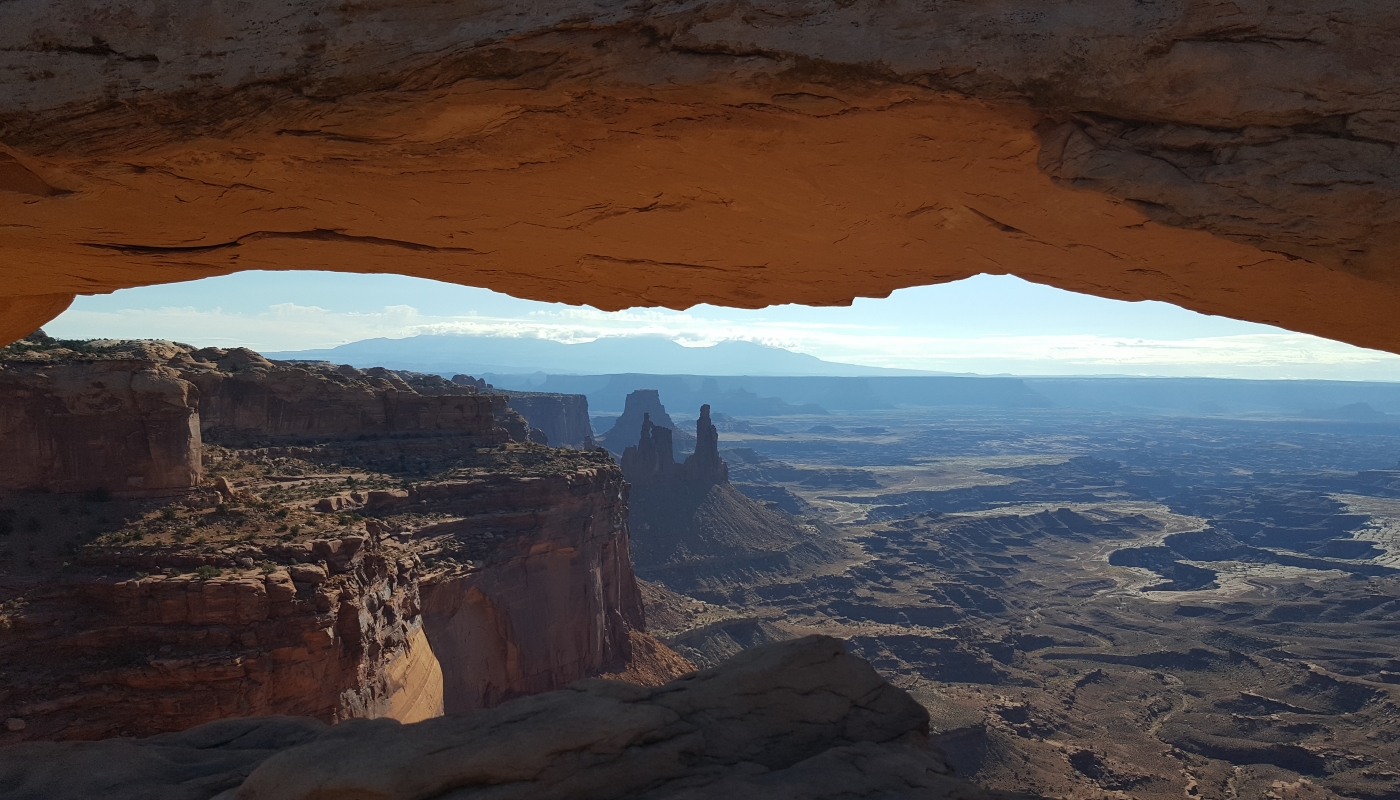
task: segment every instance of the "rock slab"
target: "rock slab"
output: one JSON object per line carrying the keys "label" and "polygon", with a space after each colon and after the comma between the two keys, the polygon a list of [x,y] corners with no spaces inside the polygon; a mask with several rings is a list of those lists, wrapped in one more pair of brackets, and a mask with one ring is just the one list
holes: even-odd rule
{"label": "rock slab", "polygon": [[882,680],[865,661],[846,654],[840,640],[815,636],[749,650],[724,664],[651,689],[605,680],[584,680],[565,690],[516,700],[492,710],[404,725],[386,720],[355,720],[329,728],[291,718],[232,719],[153,739],[54,744],[36,743],[0,749],[0,780],[17,800],[93,797],[209,800],[314,800],[320,798],[387,800],[546,798],[585,800],[738,797],[805,798],[1004,798],[1010,795],[983,791],[955,779],[942,756],[927,746],[928,715],[910,696]]}

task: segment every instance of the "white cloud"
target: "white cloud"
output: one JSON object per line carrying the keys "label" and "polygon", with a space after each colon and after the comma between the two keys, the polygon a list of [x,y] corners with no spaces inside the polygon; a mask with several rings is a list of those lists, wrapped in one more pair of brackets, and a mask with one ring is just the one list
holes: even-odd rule
{"label": "white cloud", "polygon": [[728,340],[742,340],[783,347],[830,360],[876,366],[960,372],[1039,374],[1078,374],[1101,373],[1277,378],[1300,377],[1400,380],[1400,356],[1358,348],[1312,336],[1286,332],[1170,339],[1078,334],[955,337],[916,335],[887,326],[767,319],[759,311],[701,315],[653,309],[604,312],[589,308],[552,308],[526,311],[517,316],[491,316],[472,312],[443,316],[427,315],[410,305],[391,305],[375,312],[338,312],[317,306],[287,302],[271,305],[262,313],[237,313],[188,306],[100,311],[75,307],[50,326],[51,334],[69,337],[167,338],[199,345],[243,346],[265,351],[323,348],[361,339],[449,333],[542,338],[574,344],[609,336],[663,336],[689,346],[705,346]]}

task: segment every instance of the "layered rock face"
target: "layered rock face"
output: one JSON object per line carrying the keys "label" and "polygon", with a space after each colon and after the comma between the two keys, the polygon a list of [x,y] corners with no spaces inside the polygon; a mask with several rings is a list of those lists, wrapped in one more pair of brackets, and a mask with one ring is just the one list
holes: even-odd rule
{"label": "layered rock face", "polygon": [[153,361],[115,360],[90,364],[33,364],[0,362],[0,483],[0,487],[23,489],[45,488],[62,492],[98,490],[155,493],[185,489],[200,482],[201,435],[196,407],[198,392],[178,371]]}
{"label": "layered rock face", "polygon": [[0,489],[45,489],[62,492],[102,490],[130,494],[162,494],[189,489],[200,482],[202,441],[232,445],[311,442],[392,436],[453,437],[464,447],[500,444],[511,434],[496,424],[496,415],[509,416],[502,397],[477,394],[475,387],[459,387],[439,377],[342,366],[276,363],[244,348],[199,350],[166,342],[103,342],[76,344],[77,351],[42,337],[0,352]]}
{"label": "layered rock face", "polygon": [[[0,362],[0,382],[32,425],[60,397],[87,414],[88,427],[38,428],[51,437],[89,434],[105,442],[104,419],[152,451],[165,409],[129,388],[155,374],[181,403],[173,405],[193,442],[179,440],[193,473],[159,492],[52,494],[50,484],[0,486],[0,673],[0,718],[17,720],[0,741],[147,735],[231,716],[298,713],[327,721],[388,716],[405,721],[488,706],[602,673],[667,680],[689,664],[644,634],[644,619],[629,552],[626,488],[620,470],[604,450],[558,450],[509,440],[494,418],[506,399],[419,374],[270,362],[247,350],[201,351],[161,342],[98,342],[84,355],[52,341]],[[124,450],[97,448],[86,466],[100,476]],[[9,452],[25,454],[31,438],[0,439]],[[218,445],[198,446],[201,419]],[[646,664],[634,671],[633,643],[642,649]],[[58,391],[56,375],[83,390]],[[202,460],[209,480],[196,487]],[[59,490],[95,488],[82,482]]]}
{"label": "layered rock face", "polygon": [[504,399],[479,394],[474,387],[459,386],[437,376],[398,373],[378,367],[363,371],[347,366],[274,363],[249,350],[238,348],[227,351],[210,348],[190,353],[191,363],[183,365],[182,374],[199,388],[200,424],[210,441],[234,445],[292,438],[319,441],[329,439],[394,434],[458,435],[469,439],[468,444],[500,444],[508,435],[496,425],[495,415],[505,410]]}
{"label": "layered rock face", "polygon": [[[2,734],[9,739],[94,739],[117,736],[146,736],[223,718],[264,714],[295,714],[330,722],[359,717],[391,717],[409,722],[442,714],[442,674],[422,628],[419,593],[420,563],[408,554],[385,549],[362,529],[340,538],[241,548],[239,558],[271,565],[264,569],[162,574],[158,570],[182,562],[179,555],[152,549],[90,553],[80,573],[26,587],[18,612],[4,617],[0,654],[7,681],[0,704],[7,718],[23,720],[25,727]],[[183,559],[231,562],[236,558],[187,555]]]}
{"label": "layered rock face", "polygon": [[365,513],[391,518],[399,537],[436,548],[464,566],[437,574],[423,584],[423,618],[428,639],[443,665],[445,707],[448,714],[495,706],[510,698],[557,689],[588,675],[625,669],[632,652],[630,632],[644,630],[642,604],[630,562],[625,484],[617,467],[600,454],[579,454],[592,462],[573,470],[525,478],[491,474],[418,486],[406,494],[376,497]]}
{"label": "layered rock face", "polygon": [[540,430],[548,440],[544,443],[557,447],[582,448],[593,435],[588,409],[587,396],[581,395],[510,391],[508,395],[508,406],[522,415],[532,428]]}
{"label": "layered rock face", "polygon": [[11,1],[0,41],[0,217],[0,243],[13,257],[0,267],[2,336],[21,336],[62,310],[72,295],[258,267],[396,271],[599,308],[647,305],[830,303],[990,271],[1120,299],[1152,299],[1398,351],[1388,311],[1400,303],[1394,146],[1400,109],[1394,58],[1400,25],[1394,6],[1376,0],[1113,2],[785,3],[600,5],[560,0],[512,10],[385,1],[371,6],[253,0],[234,15],[215,5],[164,16],[130,12],[120,0]]}
{"label": "layered rock face", "polygon": [[66,745],[35,743],[0,749],[0,777],[17,800],[101,796],[115,800],[158,797],[197,800],[311,800],[328,797],[419,798],[569,798],[573,800],[691,800],[742,797],[981,799],[1025,797],[981,790],[953,778],[945,759],[928,745],[929,714],[907,694],[883,681],[866,662],[846,654],[838,639],[811,637],[749,651],[714,669],[699,672],[653,690],[600,680],[580,682],[569,689],[514,701],[494,710],[403,725],[383,720],[350,722],[328,730],[308,719],[270,718],[226,721],[163,737]]}

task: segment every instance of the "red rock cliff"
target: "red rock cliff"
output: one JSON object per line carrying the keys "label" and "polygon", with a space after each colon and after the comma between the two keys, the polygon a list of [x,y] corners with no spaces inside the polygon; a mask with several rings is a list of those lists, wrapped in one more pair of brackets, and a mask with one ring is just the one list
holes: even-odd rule
{"label": "red rock cliff", "polygon": [[[405,508],[438,520],[400,535],[422,542],[436,542],[462,566],[429,579],[422,588],[426,634],[444,669],[444,708],[451,713],[492,706],[510,698],[560,688],[587,675],[620,669],[631,657],[630,631],[644,629],[641,599],[631,567],[627,527],[626,488],[620,471],[600,450],[578,453],[579,468],[536,476],[487,475],[469,480],[420,485],[404,497],[386,498],[369,512],[389,514]],[[398,515],[399,524],[415,524]]]}
{"label": "red rock cliff", "polygon": [[504,398],[479,395],[474,387],[458,386],[438,376],[398,373],[378,367],[363,371],[347,366],[271,362],[250,350],[209,348],[193,352],[188,363],[181,363],[183,377],[198,386],[201,426],[210,440],[232,444],[294,437],[309,440],[393,434],[459,435],[477,444],[498,444],[508,439],[505,431],[496,425],[495,417],[506,409]]}
{"label": "red rock cliff", "polygon": [[86,364],[0,363],[0,488],[72,491],[158,492],[189,487],[199,483],[201,435],[194,405],[198,392],[173,369],[150,360],[113,360]]}
{"label": "red rock cliff", "polygon": [[[3,409],[17,409],[49,439],[7,435],[0,445],[21,456],[72,439],[66,484],[35,468],[32,483],[0,483],[0,520],[14,536],[0,545],[0,669],[10,683],[0,689],[0,716],[26,722],[0,740],[148,734],[248,714],[300,714],[328,720],[388,716],[403,720],[494,705],[511,697],[555,689],[588,675],[629,671],[634,641],[661,647],[643,636],[642,606],[629,555],[626,484],[609,454],[509,442],[494,417],[505,401],[428,375],[270,362],[248,350],[202,350],[157,341],[85,344],[90,354],[52,343],[0,362]],[[25,486],[80,491],[124,463],[183,465],[163,486],[164,500],[129,493],[114,500],[15,491]],[[221,445],[205,449],[213,488],[199,488],[200,422]],[[184,438],[166,435],[167,418],[184,425]],[[650,659],[673,673],[684,660]],[[52,409],[76,408],[68,421]],[[126,450],[108,443],[124,435]]]}
{"label": "red rock cliff", "polygon": [[[145,735],[181,729],[220,718],[266,714],[297,714],[330,722],[355,717],[427,718],[441,713],[441,676],[421,628],[417,560],[393,553],[362,532],[344,537],[261,547],[246,546],[207,556],[132,549],[105,550],[98,555],[109,564],[85,564],[84,573],[54,581],[6,582],[5,591],[22,590],[20,610],[1,621],[0,656],[7,682],[0,694],[0,714],[25,721],[24,732],[10,732],[7,738],[82,739]],[[255,556],[284,562],[268,569],[236,568],[218,574],[130,574],[136,564],[152,569],[178,562],[232,563]]]}
{"label": "red rock cliff", "polygon": [[143,494],[175,493],[199,484],[202,440],[232,445],[392,436],[456,437],[458,446],[495,445],[510,437],[497,418],[519,418],[507,409],[505,397],[478,395],[474,387],[457,386],[437,376],[317,364],[274,363],[247,349],[202,349],[158,341],[70,343],[79,352],[43,337],[0,353],[0,489],[45,489],[62,492],[99,490]]}

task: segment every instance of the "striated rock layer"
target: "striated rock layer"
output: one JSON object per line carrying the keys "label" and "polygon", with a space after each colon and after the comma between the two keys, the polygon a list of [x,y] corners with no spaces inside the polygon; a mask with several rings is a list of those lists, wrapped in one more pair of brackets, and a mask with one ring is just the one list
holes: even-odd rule
{"label": "striated rock layer", "polygon": [[[459,386],[436,376],[318,364],[273,363],[247,348],[195,350],[189,346],[156,341],[59,343],[41,334],[0,351],[0,489],[44,489],[63,492],[102,490],[131,494],[162,494],[188,489],[200,483],[202,441],[231,445],[319,443],[355,438],[340,449],[372,450],[383,436],[396,438],[390,448],[400,452],[414,449],[403,439],[433,437],[429,449],[443,450],[442,437],[452,437],[460,447],[500,444],[510,438],[523,442],[529,428],[506,408],[504,397],[478,394],[475,388]],[[517,436],[497,424],[498,417],[507,424],[519,420]]]}
{"label": "striated rock layer", "polygon": [[362,531],[358,535],[244,549],[276,567],[206,574],[153,574],[121,568],[137,560],[151,571],[178,560],[155,549],[104,568],[90,557],[83,572],[27,585],[5,581],[6,594],[21,588],[22,608],[0,622],[0,661],[7,677],[0,701],[6,717],[25,721],[25,728],[3,734],[7,739],[94,739],[116,736],[143,736],[182,729],[221,718],[271,714],[305,715],[326,721],[387,716],[409,722],[442,714],[442,672],[423,631],[419,596],[420,562],[385,549]]}
{"label": "striated rock layer", "polygon": [[412,516],[393,516],[403,539],[431,544],[467,567],[435,575],[423,584],[423,617],[428,640],[443,665],[445,708],[449,714],[494,706],[510,698],[557,689],[590,674],[624,669],[633,652],[629,632],[645,629],[641,599],[631,567],[625,485],[620,470],[601,454],[588,465],[573,471],[522,477],[492,474],[417,486],[400,496],[379,497],[366,508],[367,514],[384,515],[411,509]]}
{"label": "striated rock layer", "polygon": [[478,394],[474,388],[458,386],[438,376],[401,373],[375,367],[364,371],[342,365],[274,363],[242,347],[227,351],[211,348],[190,353],[191,364],[182,365],[181,376],[199,388],[200,425],[210,441],[233,445],[299,438],[311,441],[391,435],[456,435],[470,438],[463,444],[499,444],[508,437],[495,418],[505,411],[505,400]]}
{"label": "striated rock layer", "polygon": [[[163,342],[96,342],[77,354],[65,343],[35,340],[0,351],[0,408],[20,410],[41,435],[74,444],[77,467],[45,473],[33,432],[22,426],[3,431],[0,451],[17,455],[19,479],[0,488],[0,717],[17,723],[0,732],[0,744],[29,739],[81,739],[171,731],[230,716],[295,713],[329,721],[384,717],[408,720],[491,706],[513,697],[555,689],[590,674],[630,674],[634,642],[641,645],[647,681],[666,680],[690,665],[644,633],[642,607],[631,564],[625,482],[606,451],[556,449],[507,440],[494,415],[506,400],[420,374],[269,362],[248,350],[196,350]],[[172,452],[188,470],[159,491],[102,491],[101,470],[135,469]],[[161,439],[163,414],[174,414],[192,439]],[[154,383],[180,402],[163,406],[130,388]],[[113,433],[126,437],[125,449],[101,447]],[[200,421],[221,445],[200,444]],[[64,425],[67,406],[85,414]],[[85,453],[85,435],[98,443]]]}
{"label": "striated rock layer", "polygon": [[553,0],[524,7],[252,0],[233,13],[218,4],[155,13],[118,0],[12,0],[0,26],[0,233],[0,339],[23,335],[60,311],[74,295],[249,269],[306,268],[417,274],[547,300],[616,308],[634,305],[833,303],[989,271],[1124,300],[1151,299],[1400,351],[1388,313],[1400,300],[1397,144],[1400,139],[1399,11],[1381,0],[1178,0],[1171,2],[1028,0],[598,4]]}
{"label": "striated rock layer", "polygon": [[73,492],[100,489],[125,492],[163,492],[196,486],[201,478],[201,435],[196,405],[199,392],[176,370],[153,361],[113,360],[89,364],[52,365],[0,363],[0,474],[0,487]]}
{"label": "striated rock layer", "polygon": [[955,779],[942,755],[928,746],[929,714],[907,694],[883,681],[865,661],[846,654],[840,641],[826,637],[812,637],[751,650],[721,665],[652,689],[604,680],[583,681],[566,690],[514,701],[494,710],[403,725],[384,720],[351,722],[326,730],[311,720],[277,717],[220,722],[182,733],[148,739],[72,744],[35,743],[0,749],[0,778],[16,800],[92,797],[172,800],[313,800],[332,797],[428,800],[432,798],[568,798],[572,800],[692,800],[743,797],[981,799],[1025,797],[981,790]]}
{"label": "striated rock layer", "polygon": [[587,396],[580,394],[561,394],[537,392],[509,391],[508,396],[508,406],[522,415],[532,427],[540,430],[546,437],[546,444],[557,447],[583,448],[593,435],[588,409]]}

